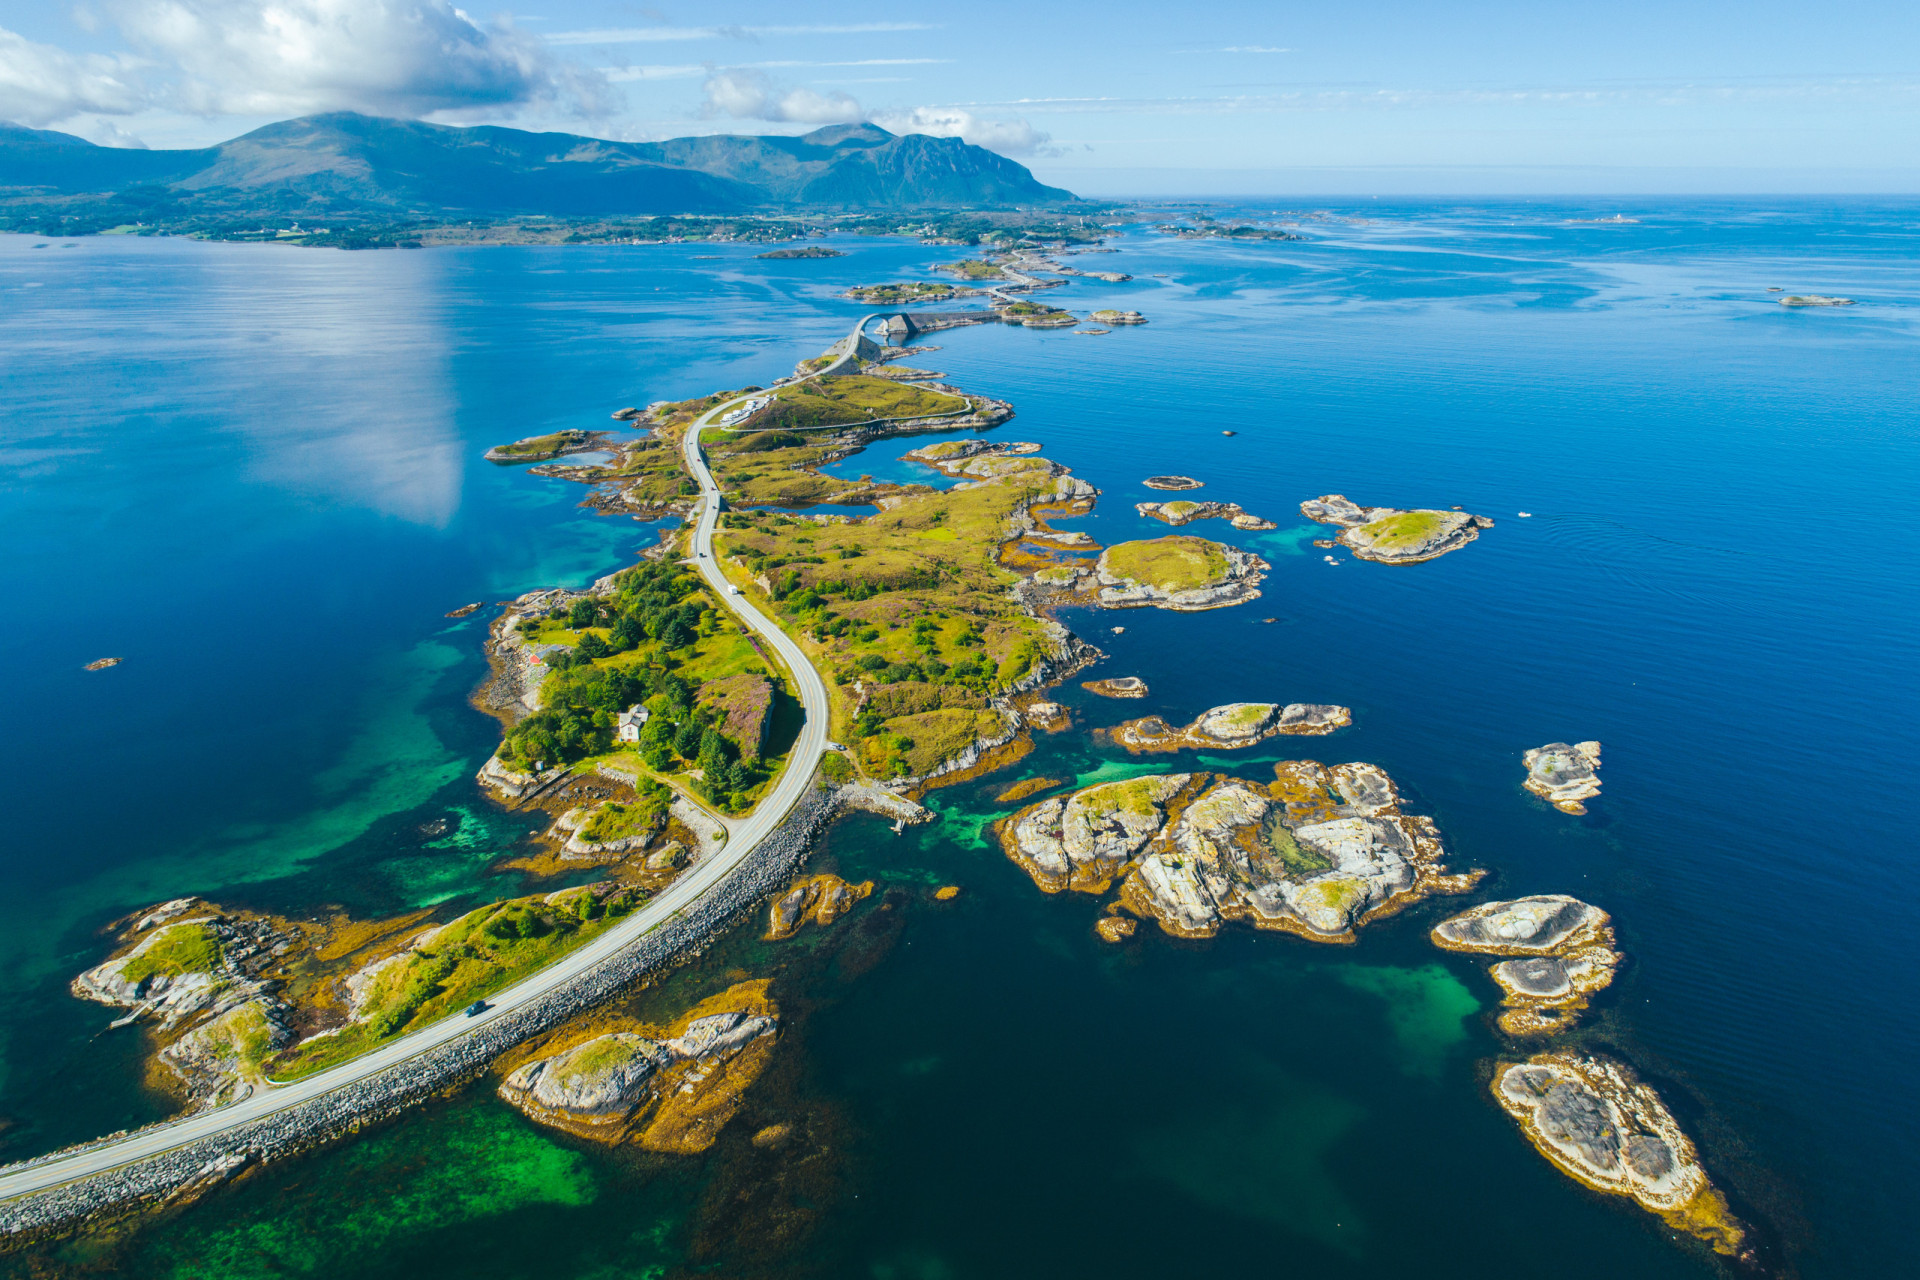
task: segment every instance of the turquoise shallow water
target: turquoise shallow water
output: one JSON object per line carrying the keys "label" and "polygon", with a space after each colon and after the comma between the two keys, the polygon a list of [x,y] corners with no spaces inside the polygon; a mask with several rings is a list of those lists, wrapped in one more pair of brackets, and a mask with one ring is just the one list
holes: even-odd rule
{"label": "turquoise shallow water", "polygon": [[[994,329],[950,331],[920,364],[1016,404],[1004,437],[1035,440],[1107,495],[1084,527],[1103,541],[1165,531],[1134,516],[1144,475],[1179,470],[1282,526],[1264,535],[1195,525],[1272,561],[1264,599],[1233,611],[1068,616],[1154,693],[1141,704],[1063,695],[1089,726],[1243,698],[1345,702],[1357,723],[1337,738],[1200,763],[1262,777],[1283,754],[1378,762],[1499,894],[1574,891],[1611,910],[1632,963],[1589,1025],[1661,1085],[1775,1255],[1812,1277],[1900,1271],[1901,1205],[1920,1170],[1920,1135],[1901,1089],[1916,1044],[1913,845],[1902,804],[1914,742],[1915,564],[1876,536],[1915,505],[1919,206],[1657,203],[1624,227],[1567,224],[1611,207],[1368,204],[1361,221],[1312,223],[1307,243],[1255,246],[1124,237],[1125,286],[1076,281],[1062,303],[1139,307],[1152,323],[1101,337]],[[386,911],[511,892],[489,865],[525,835],[467,782],[496,733],[463,699],[481,672],[479,619],[448,622],[445,609],[613,569],[652,535],[575,509],[579,490],[480,462],[487,444],[564,426],[600,426],[617,406],[772,378],[842,334],[858,307],[830,296],[846,283],[921,276],[939,251],[902,241],[849,241],[846,259],[769,264],[742,249],[474,250],[348,255],[176,242],[94,240],[59,253],[0,236],[2,590],[19,607],[0,644],[18,680],[3,751],[11,836],[0,855],[0,1154],[19,1156],[159,1114],[137,1083],[137,1045],[63,993],[107,918],[181,891],[287,909]],[[799,1008],[772,1106],[835,1116],[829,1137],[780,1157],[837,1171],[798,1190],[730,1146],[672,1171],[544,1137],[477,1094],[233,1189],[135,1239],[60,1263],[200,1274],[432,1274],[461,1265],[435,1242],[514,1242],[500,1274],[638,1275],[688,1259],[741,1275],[1187,1274],[1200,1267],[1343,1275],[1478,1274],[1489,1254],[1553,1276],[1711,1274],[1652,1219],[1574,1188],[1529,1150],[1484,1094],[1494,990],[1476,965],[1431,949],[1418,911],[1339,951],[1266,935],[1106,947],[1091,936],[1092,901],[1044,898],[982,836],[1004,778],[940,794],[941,823],[900,837],[861,819],[836,828],[822,856],[900,889],[896,932],[787,980]],[[1466,506],[1499,522],[1467,551],[1411,570],[1323,560],[1296,503],[1336,490],[1365,503]],[[1524,747],[1593,736],[1605,743],[1604,794],[1585,820],[1554,813],[1518,789]],[[1018,771],[1091,778],[1131,767],[1074,734],[1048,740]],[[501,1148],[500,1179],[450,1196],[431,1151]],[[882,444],[839,470],[907,479],[906,444]],[[1851,310],[1786,311],[1767,286],[1860,298]],[[288,1224],[361,1242],[353,1251],[294,1250]],[[779,1196],[804,1199],[805,1231],[769,1228]],[[966,886],[950,907],[923,899],[940,882]],[[714,1188],[740,1195],[735,1240]]]}

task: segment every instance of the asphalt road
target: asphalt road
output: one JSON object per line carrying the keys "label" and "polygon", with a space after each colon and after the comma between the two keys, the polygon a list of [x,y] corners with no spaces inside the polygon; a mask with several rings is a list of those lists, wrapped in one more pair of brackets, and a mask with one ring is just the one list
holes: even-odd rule
{"label": "asphalt road", "polygon": [[[691,868],[644,907],[576,951],[490,998],[488,1010],[473,1018],[454,1015],[400,1037],[346,1063],[291,1083],[269,1087],[238,1103],[134,1132],[117,1140],[0,1175],[0,1202],[122,1167],[222,1133],[355,1084],[425,1052],[457,1040],[565,986],[663,923],[728,878],[760,841],[774,831],[805,793],[827,744],[828,706],[825,684],[797,645],[746,596],[733,593],[713,557],[712,539],[720,510],[720,494],[699,447],[699,434],[723,412],[748,398],[740,397],[713,408],[687,430],[683,445],[687,467],[700,485],[700,507],[691,542],[692,563],[720,600],[782,658],[805,711],[804,723],[780,777],[751,815],[735,827],[719,853]],[[850,358],[869,316],[863,317],[845,343],[839,359],[813,376],[839,371]]]}

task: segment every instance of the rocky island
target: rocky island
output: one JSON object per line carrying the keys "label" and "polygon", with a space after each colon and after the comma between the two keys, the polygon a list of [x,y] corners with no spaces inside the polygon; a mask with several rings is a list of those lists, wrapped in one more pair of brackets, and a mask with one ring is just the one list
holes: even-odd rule
{"label": "rocky island", "polygon": [[1129,699],[1145,697],[1149,691],[1148,683],[1139,677],[1130,676],[1110,678],[1084,682],[1081,687],[1101,697]]}
{"label": "rocky island", "polygon": [[1136,504],[1136,511],[1141,515],[1178,527],[1196,520],[1220,518],[1231,520],[1244,514],[1242,508],[1236,503],[1204,502],[1188,500],[1173,500],[1165,502],[1142,502]]}
{"label": "rocky island", "polygon": [[1237,605],[1260,597],[1259,586],[1270,566],[1255,553],[1188,535],[1174,535],[1158,539],[1115,544],[1102,553],[1094,570],[1098,602],[1107,609],[1149,606],[1178,611],[1196,611]]}
{"label": "rocky island", "polygon": [[1579,815],[1586,813],[1584,801],[1596,797],[1601,789],[1597,776],[1601,755],[1601,744],[1595,740],[1576,744],[1554,743],[1524,752],[1523,761],[1528,771],[1525,788],[1565,813]]}
{"label": "rocky island", "polygon": [[1233,703],[1211,709],[1183,728],[1174,728],[1158,715],[1132,720],[1101,734],[1133,754],[1167,752],[1194,749],[1223,750],[1250,746],[1277,735],[1324,735],[1351,724],[1351,713],[1346,707],[1312,704]]}
{"label": "rocky island", "polygon": [[932,467],[947,476],[981,479],[1027,473],[1057,474],[1053,464],[1029,457],[1040,452],[1042,446],[1034,442],[997,442],[974,438],[940,442],[911,451],[902,458]]}
{"label": "rocky island", "polygon": [[826,259],[844,256],[842,251],[819,245],[810,245],[805,247],[777,249],[755,255],[755,258],[773,260],[816,259]]}
{"label": "rocky island", "polygon": [[1277,765],[1274,784],[1265,785],[1208,773],[1164,774],[1104,784],[1040,802],[1002,820],[997,830],[1005,853],[1045,891],[1103,894],[1119,882],[1118,906],[1178,937],[1209,937],[1228,919],[1325,942],[1352,942],[1356,928],[1430,895],[1469,891],[1483,873],[1447,874],[1439,835],[1427,817],[1400,814],[1398,794],[1387,774],[1368,764],[1346,764],[1329,769],[1309,760]]}
{"label": "rocky island", "polygon": [[1568,1029],[1593,995],[1609,986],[1623,957],[1613,950],[1614,936],[1608,914],[1588,904],[1564,895],[1541,895],[1483,905],[1436,925],[1430,936],[1435,945],[1445,950],[1509,957],[1491,967],[1490,974],[1505,994],[1505,1009],[1498,1021],[1502,1030],[1514,1036],[1544,1035]]}
{"label": "rocky island", "polygon": [[1204,487],[1204,482],[1194,478],[1180,475],[1157,475],[1148,477],[1142,481],[1143,486],[1152,489],[1167,491],[1184,491]]}
{"label": "rocky island", "polygon": [[851,884],[837,875],[823,873],[803,878],[769,904],[767,941],[781,941],[795,936],[809,923],[825,927],[844,915],[873,892],[875,886],[872,880]]}
{"label": "rocky island", "polygon": [[1780,305],[1791,308],[1810,307],[1832,307],[1857,305],[1855,300],[1843,297],[1819,295],[1788,295],[1778,300]]}
{"label": "rocky island", "polygon": [[1139,325],[1147,322],[1145,317],[1138,311],[1130,310],[1100,309],[1092,312],[1090,318],[1095,322],[1108,325]]}
{"label": "rocky island", "polygon": [[609,442],[606,433],[574,429],[569,429],[545,435],[527,438],[488,449],[484,455],[486,460],[498,463],[520,463],[545,461],[568,454],[597,450],[607,447]]}
{"label": "rocky island", "polygon": [[1696,1148],[1653,1089],[1637,1080],[1625,1066],[1608,1058],[1576,1053],[1549,1053],[1496,1067],[1492,1085],[1493,1097],[1518,1123],[1535,1148],[1566,1175],[1595,1190],[1627,1197],[1676,1228],[1706,1242],[1716,1253],[1731,1257],[1750,1257],[1745,1230],[1701,1166]]}
{"label": "rocky island", "polygon": [[841,296],[848,299],[874,305],[891,307],[951,300],[957,297],[976,296],[981,290],[952,284],[927,282],[900,282],[883,284],[856,286],[845,291]]}
{"label": "rocky island", "polygon": [[1357,558],[1391,564],[1409,564],[1430,560],[1459,549],[1477,538],[1480,530],[1493,527],[1492,518],[1460,512],[1425,509],[1403,510],[1386,507],[1362,508],[1337,493],[1301,502],[1301,513],[1314,522],[1343,526],[1337,541],[1347,546]]}
{"label": "rocky island", "polygon": [[765,1069],[779,1025],[778,1009],[767,993],[767,980],[742,982],[700,1003],[665,1028],[638,1024],[586,1036],[562,1029],[551,1043],[532,1052],[539,1054],[511,1070],[498,1088],[500,1096],[534,1120],[581,1137],[609,1143],[630,1142],[651,1151],[692,1154],[708,1150],[738,1108],[740,1096]]}

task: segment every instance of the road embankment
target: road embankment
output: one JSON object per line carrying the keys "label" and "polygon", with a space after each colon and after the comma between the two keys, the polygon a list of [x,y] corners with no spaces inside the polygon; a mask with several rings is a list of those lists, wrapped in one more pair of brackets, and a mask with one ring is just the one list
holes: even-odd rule
{"label": "road embankment", "polygon": [[[767,896],[785,887],[819,829],[845,807],[870,807],[848,789],[823,790],[811,785],[780,825],[757,845],[735,871],[703,897],[563,987],[490,1024],[353,1084],[261,1119],[133,1163],[0,1202],[0,1235],[20,1236],[61,1229],[77,1221],[140,1202],[157,1200],[225,1178],[248,1166],[310,1149],[393,1115],[435,1093],[478,1076],[497,1055],[603,1001],[637,979],[666,968],[691,955]],[[70,1150],[0,1169],[0,1177],[74,1157]]]}

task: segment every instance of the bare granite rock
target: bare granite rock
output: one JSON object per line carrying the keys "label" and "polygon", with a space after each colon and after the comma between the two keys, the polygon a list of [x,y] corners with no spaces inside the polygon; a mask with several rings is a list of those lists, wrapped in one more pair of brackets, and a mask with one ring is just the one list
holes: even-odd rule
{"label": "bare granite rock", "polygon": [[1301,513],[1315,522],[1342,526],[1343,530],[1337,540],[1348,547],[1357,558],[1393,564],[1419,563],[1459,549],[1477,538],[1481,529],[1494,527],[1491,518],[1464,512],[1429,509],[1404,510],[1387,507],[1361,507],[1338,493],[1301,502]]}
{"label": "bare granite rock", "polygon": [[1672,1226],[1700,1238],[1721,1255],[1744,1257],[1746,1231],[1702,1169],[1696,1148],[1653,1089],[1637,1080],[1625,1066],[1610,1059],[1575,1053],[1550,1053],[1497,1067],[1491,1087],[1497,1102],[1518,1122],[1530,1142],[1562,1172],[1592,1189],[1628,1197]]}
{"label": "bare granite rock", "polygon": [[1596,797],[1601,789],[1597,774],[1601,758],[1601,744],[1597,741],[1585,741],[1577,744],[1554,743],[1524,752],[1523,758],[1528,774],[1526,789],[1551,803],[1563,812],[1578,815],[1587,812],[1583,801]]}
{"label": "bare granite rock", "polygon": [[588,1041],[553,1057],[535,1060],[510,1074],[501,1087],[501,1094],[522,1108],[561,1112],[577,1123],[595,1124],[622,1123],[645,1096],[650,1079],[673,1059],[673,1053],[656,1041],[633,1033],[611,1033]]}
{"label": "bare granite rock", "polygon": [[1146,696],[1149,690],[1146,682],[1141,677],[1118,677],[1084,682],[1082,687],[1099,696],[1111,698],[1141,698]]}
{"label": "bare granite rock", "polygon": [[1431,940],[1442,949],[1506,956],[1554,955],[1565,948],[1599,942],[1611,926],[1606,912],[1566,895],[1536,895],[1508,901],[1481,904],[1434,927]]}
{"label": "bare granite rock", "polygon": [[779,1024],[778,1011],[766,995],[766,980],[741,983],[699,1004],[664,1029],[636,1024],[587,1038],[523,1063],[509,1073],[498,1089],[501,1097],[533,1119],[595,1140],[616,1142],[631,1139],[647,1149],[687,1153],[705,1150],[737,1108],[740,1093],[760,1071]]}
{"label": "bare granite rock", "polygon": [[1178,475],[1157,475],[1148,477],[1141,483],[1146,487],[1158,490],[1184,491],[1203,487],[1204,482],[1191,477]]}
{"label": "bare granite rock", "polygon": [[1113,877],[1130,864],[1135,854],[1163,828],[1166,804],[1186,787],[1194,775],[1169,774],[1100,785],[1041,802],[1018,813],[1007,822],[1002,842],[1010,858],[1023,868],[1044,892],[1055,893],[1069,888],[1090,893],[1105,893]]}
{"label": "bare granite rock", "polygon": [[[1121,905],[1178,937],[1207,937],[1217,932],[1223,920],[1244,920],[1259,928],[1286,931],[1322,941],[1351,941],[1356,927],[1431,894],[1467,892],[1482,873],[1445,874],[1444,851],[1429,818],[1399,814],[1391,782],[1373,766],[1349,765],[1332,772],[1313,762],[1286,762],[1272,787],[1208,774],[1155,775],[1107,784],[1033,805],[1000,824],[1004,851],[1048,893],[1067,888],[1099,894],[1119,879]],[[1364,797],[1353,805],[1334,791],[1336,772]]]}

